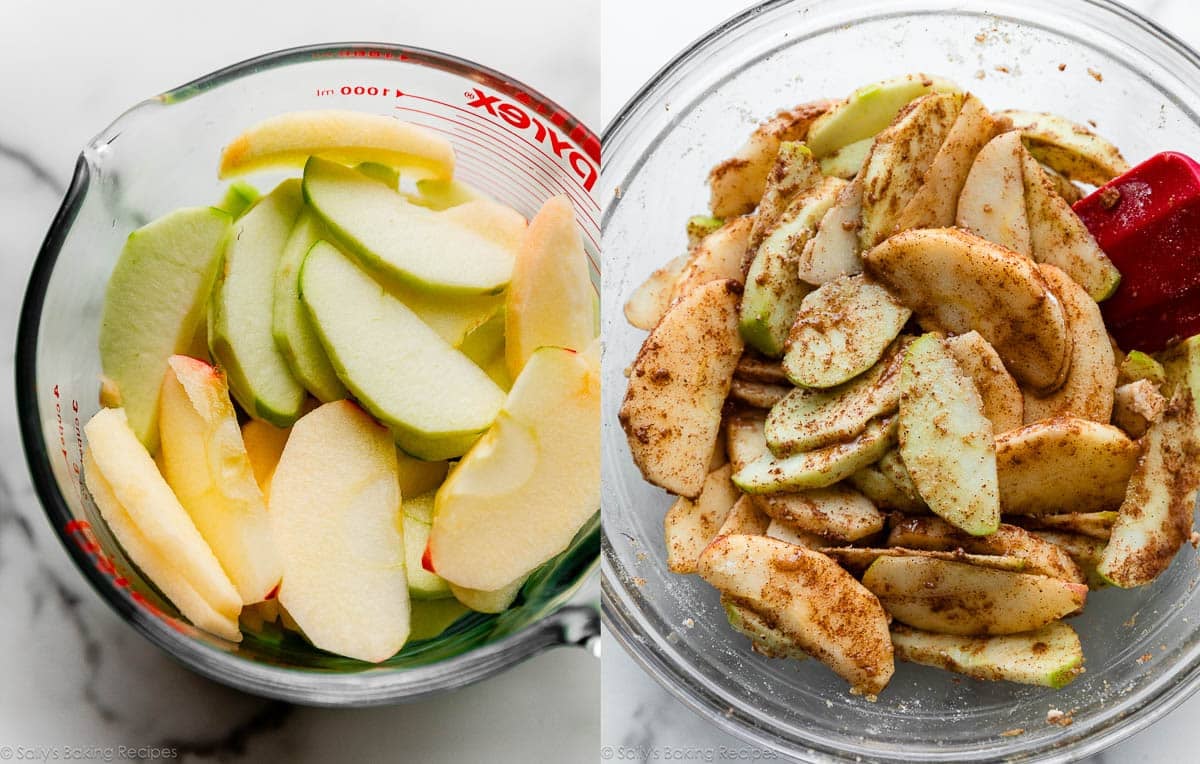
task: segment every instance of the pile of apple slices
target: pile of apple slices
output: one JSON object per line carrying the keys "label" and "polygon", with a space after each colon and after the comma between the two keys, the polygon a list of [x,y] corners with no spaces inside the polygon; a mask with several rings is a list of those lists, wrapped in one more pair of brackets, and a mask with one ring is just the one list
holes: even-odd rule
{"label": "pile of apple slices", "polygon": [[85,481],[98,509],[131,561],[196,627],[230,640],[276,619],[326,651],[375,663],[387,659],[412,640],[433,638],[469,610],[493,613],[508,609],[533,571],[563,551],[599,506],[599,351],[594,329],[594,292],[573,210],[564,196],[550,199],[528,225],[522,215],[453,179],[454,150],[441,136],[393,119],[347,112],[303,112],[268,119],[232,141],[221,160],[221,175],[301,165],[304,176],[285,180],[263,197],[241,180],[231,186],[221,206],[180,209],[132,232],[109,281],[101,325],[102,409],[86,426]]}
{"label": "pile of apple slices", "polygon": [[626,318],[649,334],[632,366],[620,416],[634,460],[647,480],[679,496],[664,520],[669,567],[676,573],[697,573],[721,592],[730,623],[766,656],[816,656],[849,682],[853,691],[873,696],[887,686],[897,657],[974,676],[1061,687],[1083,670],[1081,641],[1062,619],[1082,610],[1090,586],[1142,586],[1164,571],[1190,533],[1200,471],[1200,336],[1160,354],[1121,353],[1106,331],[1097,302],[1113,295],[1121,276],[1069,206],[1081,194],[1073,180],[1100,184],[1127,168],[1115,146],[1053,114],[990,113],[976,97],[939,78],[910,75],[864,87],[842,101],[819,101],[785,112],[759,127],[736,156],[711,171],[711,214],[688,221],[689,252],[655,272],[628,298]]}

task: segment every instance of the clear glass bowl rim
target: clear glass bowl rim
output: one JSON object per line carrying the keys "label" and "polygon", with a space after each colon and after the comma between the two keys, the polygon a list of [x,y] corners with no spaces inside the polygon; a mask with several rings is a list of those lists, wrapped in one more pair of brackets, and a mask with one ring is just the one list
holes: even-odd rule
{"label": "clear glass bowl rim", "polygon": [[[741,713],[693,677],[687,668],[651,648],[652,641],[643,637],[645,619],[638,610],[617,571],[614,548],[602,524],[601,533],[601,621],[635,662],[681,703],[723,731],[768,750],[809,761],[867,761],[871,754],[866,751],[849,752],[823,743],[814,736],[802,741],[779,735],[759,719]],[[1145,689],[1136,702],[1091,728],[1078,730],[1039,747],[1023,745],[1018,737],[998,744],[986,756],[972,755],[971,761],[1067,761],[1098,753],[1154,724],[1200,689],[1200,649],[1192,649],[1190,658],[1173,674]],[[794,4],[799,0],[765,0],[731,16],[692,42],[649,78],[606,125],[600,138],[607,155],[620,150],[633,120],[658,99],[660,93],[684,79],[688,67],[726,37],[763,15]],[[1075,4],[1112,15],[1161,41],[1200,72],[1200,54],[1157,23],[1113,0],[1070,0]],[[615,204],[606,204],[601,223],[604,228],[619,203],[619,195]],[[887,761],[924,761],[894,751]],[[934,757],[938,761],[957,761],[955,754]],[[892,13],[904,13],[904,5],[898,2]],[[618,188],[626,187],[625,177],[615,179]],[[639,165],[633,165],[629,172],[636,173]]]}
{"label": "clear glass bowl rim", "polygon": [[405,669],[334,673],[287,668],[248,661],[157,625],[98,569],[89,554],[62,529],[74,517],[49,466],[49,452],[42,432],[36,389],[37,338],[48,285],[63,244],[88,191],[91,178],[88,151],[104,144],[125,120],[147,106],[181,102],[226,83],[277,67],[345,58],[390,59],[462,75],[527,105],[546,117],[553,115],[567,139],[588,156],[600,156],[597,135],[563,107],[520,81],[491,68],[457,56],[414,46],[373,42],[343,42],[306,45],[269,52],[217,70],[132,106],[86,144],[77,160],[72,180],[34,261],[19,316],[14,364],[17,411],[22,444],[35,492],[50,524],[76,567],[106,603],[137,632],[186,667],[212,680],[258,695],[314,706],[365,706],[414,701],[472,684],[509,668],[549,648],[563,645],[585,647],[599,654],[600,616],[589,606],[562,606],[562,602],[597,570],[600,551],[559,596],[552,612],[511,634],[440,662]]}

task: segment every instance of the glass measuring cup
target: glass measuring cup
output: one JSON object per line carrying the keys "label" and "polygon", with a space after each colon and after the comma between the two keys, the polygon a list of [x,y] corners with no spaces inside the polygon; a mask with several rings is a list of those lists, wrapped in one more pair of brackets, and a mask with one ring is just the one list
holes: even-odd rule
{"label": "glass measuring cup", "polygon": [[[218,71],[135,106],[84,147],[70,187],[34,265],[21,314],[16,353],[16,382],[20,427],[33,482],[48,517],[73,560],[100,595],[145,637],[200,674],[253,693],[314,705],[368,705],[415,699],[477,681],[557,644],[596,645],[599,618],[592,608],[562,606],[598,564],[599,513],[579,532],[568,549],[542,567],[526,583],[516,606],[499,615],[467,614],[437,638],[409,644],[400,654],[376,666],[318,651],[295,634],[270,626],[235,645],[191,627],[130,563],[103,522],[81,481],[82,425],[98,410],[99,320],[108,276],[130,231],[175,208],[219,201],[225,186],[215,175],[221,147],[245,128],[274,114],[305,109],[348,109],[395,116],[442,133],[456,146],[457,176],[530,218],[550,195],[565,194],[574,204],[596,288],[599,284],[598,140],[587,128],[553,102],[503,74],[445,54],[393,45],[352,43],[312,46],[271,53]],[[254,176],[251,181],[267,190],[283,173]]]}

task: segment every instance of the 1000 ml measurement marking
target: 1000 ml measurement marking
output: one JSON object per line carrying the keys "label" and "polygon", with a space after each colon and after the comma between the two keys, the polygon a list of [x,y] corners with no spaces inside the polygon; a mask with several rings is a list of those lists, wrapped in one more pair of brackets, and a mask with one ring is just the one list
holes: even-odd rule
{"label": "1000 ml measurement marking", "polygon": [[384,97],[392,95],[399,96],[404,95],[401,91],[388,88],[381,88],[374,86],[350,85],[343,85],[338,88],[318,88],[315,93],[317,97],[325,97],[338,95],[347,96],[355,95],[358,96],[379,96]]}

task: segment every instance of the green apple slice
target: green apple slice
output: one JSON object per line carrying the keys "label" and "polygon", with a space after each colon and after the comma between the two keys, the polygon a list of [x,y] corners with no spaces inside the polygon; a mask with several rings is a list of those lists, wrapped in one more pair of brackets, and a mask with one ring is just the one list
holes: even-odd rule
{"label": "green apple slice", "polygon": [[226,212],[234,219],[241,217],[261,196],[260,192],[253,186],[246,182],[238,180],[230,184],[222,201],[217,207]]}
{"label": "green apple slice", "polygon": [[1034,632],[1020,634],[979,638],[930,633],[896,624],[891,631],[895,657],[901,660],[941,668],[977,679],[995,681],[1001,680],[1060,689],[1082,674],[1083,654],[1079,637],[1070,626],[1062,622],[1054,622]]}
{"label": "green apple slice", "polygon": [[877,461],[896,443],[896,415],[872,421],[865,430],[853,439],[824,448],[779,459],[766,450],[765,437],[760,435],[765,453],[736,471],[733,477],[734,483],[745,492],[754,494],[782,492],[801,489],[823,488],[848,477],[862,468]]}
{"label": "green apple slice", "polygon": [[467,606],[453,598],[434,600],[413,600],[410,604],[410,625],[409,642],[431,639],[439,636],[462,616],[472,611]]}
{"label": "green apple slice", "polygon": [[434,490],[420,495],[402,500],[403,529],[408,587],[410,596],[417,600],[431,600],[453,597],[448,582],[440,576],[430,572],[423,567],[422,560],[431,530],[435,496]]}
{"label": "green apple slice", "polygon": [[451,583],[450,588],[456,600],[471,610],[484,613],[500,613],[509,608],[519,595],[524,584],[531,574],[526,574],[500,588],[493,590],[483,590],[464,587]]}
{"label": "green apple slice", "polygon": [[130,426],[151,453],[158,448],[158,403],[161,384],[169,356],[187,351],[204,320],[206,306],[230,229],[230,215],[216,208],[202,207],[175,211],[131,233],[109,279],[101,321],[99,343],[101,365],[106,381],[105,405],[124,406]]}
{"label": "green apple slice", "polygon": [[226,373],[231,391],[238,402],[249,415],[280,427],[290,426],[299,416],[306,394],[275,342],[273,331],[273,297],[277,267],[301,206],[299,181],[291,180],[282,183],[236,223],[225,252],[225,262],[214,289],[208,316],[210,349],[213,357]]}
{"label": "green apple slice", "polygon": [[831,485],[827,487],[789,493],[755,496],[754,501],[760,510],[773,519],[787,524],[794,529],[839,542],[854,542],[882,531],[885,525],[885,517],[864,495],[847,485]]}
{"label": "green apple slice", "polygon": [[485,197],[482,193],[460,180],[421,179],[416,184],[418,195],[418,203],[431,209],[441,211]]}
{"label": "green apple slice", "polygon": [[299,274],[302,263],[309,250],[322,236],[320,224],[308,209],[301,212],[285,246],[276,271],[273,302],[273,336],[289,367],[295,376],[311,394],[323,402],[346,398],[348,393],[338,378],[312,326],[310,318],[299,297]]}
{"label": "green apple slice", "polygon": [[866,85],[853,92],[848,99],[815,120],[809,128],[806,140],[815,157],[823,157],[842,147],[872,137],[889,125],[904,106],[914,99],[931,92],[961,93],[957,86],[946,80],[920,73],[913,73]]}
{"label": "green apple slice", "polygon": [[492,423],[504,402],[504,393],[470,359],[446,343],[411,310],[387,292],[345,254],[325,241],[315,244],[303,263],[300,278],[301,296],[313,319],[313,324],[340,379],[369,411],[392,428],[397,441],[404,450],[423,459],[434,460],[462,456]]}
{"label": "green apple slice", "polygon": [[799,644],[778,628],[771,625],[770,621],[737,600],[726,595],[720,599],[731,627],[749,638],[754,652],[768,658],[790,658],[802,661],[809,656]]}
{"label": "green apple slice", "polygon": [[513,268],[513,255],[505,248],[433,211],[408,202],[398,193],[350,168],[314,157],[306,163],[303,184],[305,198],[332,233],[368,266],[378,269],[418,289],[449,294],[498,293],[508,284]]}
{"label": "green apple slice", "polygon": [[985,416],[982,401],[973,383],[961,370],[942,340],[928,333],[908,346],[901,373],[899,415],[900,455],[918,491],[934,513],[973,535],[985,535],[995,532],[1001,519],[994,438],[991,421]]}

